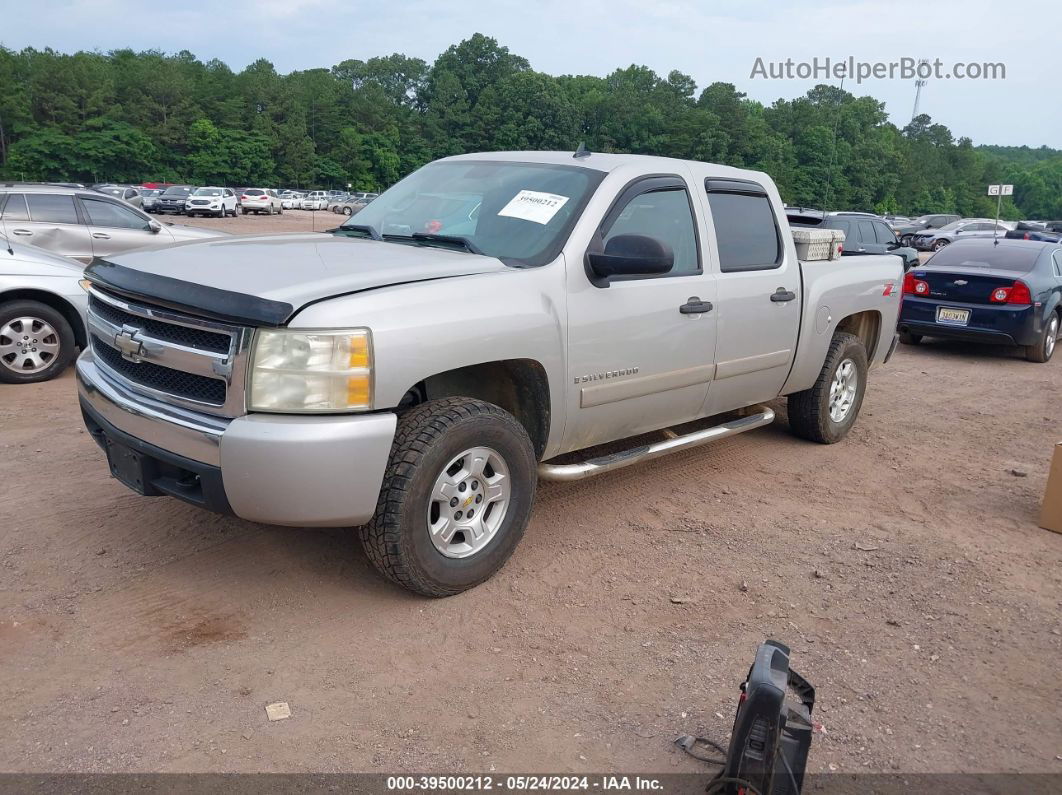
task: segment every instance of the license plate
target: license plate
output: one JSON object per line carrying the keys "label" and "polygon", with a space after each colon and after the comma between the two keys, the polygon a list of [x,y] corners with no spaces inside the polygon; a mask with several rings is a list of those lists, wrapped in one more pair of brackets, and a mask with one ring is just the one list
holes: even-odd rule
{"label": "license plate", "polygon": [[136,451],[112,441],[108,440],[107,447],[108,462],[112,476],[137,493],[144,494],[145,489],[143,481],[144,473],[141,457]]}
{"label": "license plate", "polygon": [[940,324],[963,326],[967,326],[970,318],[970,310],[966,309],[959,309],[944,307],[939,307],[937,311],[936,322]]}

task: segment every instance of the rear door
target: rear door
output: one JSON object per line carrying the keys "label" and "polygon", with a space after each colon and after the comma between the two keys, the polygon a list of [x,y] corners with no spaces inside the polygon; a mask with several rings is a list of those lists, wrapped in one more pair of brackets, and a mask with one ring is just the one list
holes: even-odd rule
{"label": "rear door", "polygon": [[72,194],[23,193],[13,193],[8,196],[3,212],[3,222],[8,234],[16,241],[31,244],[58,254],[75,258],[86,262],[93,257],[88,228],[81,222]]}
{"label": "rear door", "polygon": [[100,198],[82,196],[80,200],[88,225],[93,255],[98,258],[130,250],[159,244],[159,233],[154,232],[150,219],[130,206]]}
{"label": "rear door", "polygon": [[707,405],[709,414],[716,414],[776,397],[788,376],[798,337],[801,307],[801,284],[800,265],[793,255],[794,247],[784,245],[782,235],[789,230],[778,221],[785,217],[776,194],[770,196],[764,186],[752,181],[708,178],[703,188],[711,219],[718,261],[716,370]]}
{"label": "rear door", "polygon": [[614,277],[607,283],[594,283],[583,262],[568,262],[568,418],[565,434],[565,447],[576,449],[691,420],[701,413],[713,370],[715,339],[715,276],[703,266],[702,251],[705,238],[695,218],[694,199],[685,177],[676,174],[642,178],[628,185],[604,217],[591,246],[601,251],[615,235],[647,235],[667,245],[674,252],[674,265],[669,273],[655,276]]}

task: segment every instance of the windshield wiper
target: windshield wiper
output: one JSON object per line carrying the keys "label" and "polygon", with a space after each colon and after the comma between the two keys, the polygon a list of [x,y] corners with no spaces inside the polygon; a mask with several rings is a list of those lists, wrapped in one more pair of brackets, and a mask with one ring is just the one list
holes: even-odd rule
{"label": "windshield wiper", "polygon": [[381,240],[383,239],[374,227],[368,225],[348,224],[344,224],[331,231],[336,232],[358,232],[374,240]]}
{"label": "windshield wiper", "polygon": [[415,241],[429,244],[432,243],[438,243],[443,245],[460,247],[469,252],[475,254],[481,255],[484,253],[468,238],[463,236],[438,234],[415,232],[410,237]]}

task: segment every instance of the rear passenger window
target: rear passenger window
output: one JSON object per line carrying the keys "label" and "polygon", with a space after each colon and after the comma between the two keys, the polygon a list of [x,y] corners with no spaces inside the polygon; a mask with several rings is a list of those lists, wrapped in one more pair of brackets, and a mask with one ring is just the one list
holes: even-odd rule
{"label": "rear passenger window", "polygon": [[6,204],[3,209],[3,213],[2,217],[7,221],[29,221],[29,216],[24,196],[23,194],[9,194]]}
{"label": "rear passenger window", "polygon": [[72,195],[50,194],[31,194],[26,195],[31,220],[37,222],[68,224],[75,224],[79,223]]}
{"label": "rear passenger window", "polygon": [[631,234],[648,236],[667,244],[674,252],[674,265],[667,275],[685,275],[698,273],[700,269],[694,222],[687,192],[682,189],[667,189],[648,192],[637,195],[626,204],[603,238],[605,244],[616,235]]}
{"label": "rear passenger window", "polygon": [[760,186],[749,183],[749,192],[732,192],[725,190],[712,190],[713,179],[707,182],[708,190],[708,199],[713,218],[720,264],[722,272],[736,272],[777,268],[781,261],[781,243],[772,207],[768,198]]}
{"label": "rear passenger window", "polygon": [[871,221],[859,221],[859,233],[862,243],[875,243],[876,241],[874,225]]}

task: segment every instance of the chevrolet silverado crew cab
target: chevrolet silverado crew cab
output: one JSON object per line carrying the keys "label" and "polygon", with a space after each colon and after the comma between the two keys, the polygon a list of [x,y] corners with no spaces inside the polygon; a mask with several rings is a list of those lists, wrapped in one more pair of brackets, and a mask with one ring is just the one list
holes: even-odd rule
{"label": "chevrolet silverado crew cab", "polygon": [[90,343],[76,365],[80,399],[88,429],[105,450],[111,474],[140,494],[169,496],[247,520],[281,525],[357,527],[368,556],[387,578],[430,597],[454,594],[484,581],[506,562],[527,526],[538,479],[575,480],[766,425],[775,415],[763,402],[787,395],[789,424],[797,435],[823,444],[842,440],[857,419],[871,366],[885,362],[893,349],[903,273],[898,256],[863,256],[857,265],[832,255],[801,262],[776,186],[765,173],[656,157],[587,153],[489,153],[445,158],[412,173],[331,233],[218,239],[95,260],[87,269]]}

